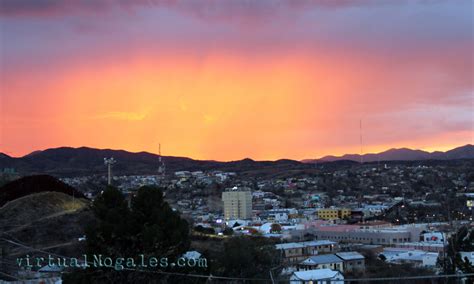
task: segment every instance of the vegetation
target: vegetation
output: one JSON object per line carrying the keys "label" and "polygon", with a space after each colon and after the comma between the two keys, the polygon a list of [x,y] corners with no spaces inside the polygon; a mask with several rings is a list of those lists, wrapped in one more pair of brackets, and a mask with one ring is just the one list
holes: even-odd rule
{"label": "vegetation", "polygon": [[[360,275],[350,274],[346,273],[345,276],[347,279],[352,278],[388,278],[395,277],[414,276],[433,275],[433,272],[431,270],[423,268],[415,267],[411,264],[407,263],[403,264],[393,264],[385,262],[385,257],[380,258],[376,256],[373,252],[368,251],[363,253],[365,257],[366,269],[365,273]],[[404,280],[403,284],[404,283],[431,283],[431,280],[424,280],[418,279],[413,281]],[[391,281],[384,281],[379,283],[388,283],[399,284],[401,280],[395,280]],[[369,282],[372,283],[378,283],[376,282]]]}
{"label": "vegetation", "polygon": [[[470,252],[474,251],[474,234],[473,230],[467,227],[461,227],[458,231],[450,237],[448,241],[448,245],[446,255],[446,262],[441,257],[438,261],[440,265],[443,269],[446,274],[455,274],[460,272],[465,273],[474,273],[474,269],[473,264],[469,262],[467,258],[462,259],[460,253],[462,251],[466,252]],[[468,278],[473,282],[474,277]]]}
{"label": "vegetation", "polygon": [[[131,201],[131,206],[129,207],[122,193],[113,187],[109,187],[94,201],[92,209],[97,220],[86,229],[87,243],[87,255],[104,255],[114,259],[131,257],[136,258],[140,254],[147,259],[151,257],[176,259],[189,249],[189,234],[187,222],[174,212],[164,200],[161,190],[151,187],[143,187],[139,189],[137,194]],[[148,268],[118,270],[112,267],[106,268],[101,267],[77,271],[64,277],[65,283],[165,283],[169,281],[176,283],[181,281],[178,279],[170,280],[170,276],[154,273],[150,270],[143,272]],[[155,271],[171,271],[172,266],[151,268]]]}
{"label": "vegetation", "polygon": [[208,228],[201,226],[203,225],[199,225],[195,227],[194,230],[199,233],[207,234],[211,234],[211,235],[215,234],[215,232],[214,228]]}
{"label": "vegetation", "polygon": [[[86,228],[86,255],[97,255],[101,254],[113,258],[122,258],[135,257],[139,254],[143,254],[145,258],[155,256],[175,260],[182,256],[190,247],[189,225],[177,212],[173,211],[163,199],[162,190],[151,187],[143,187],[139,189],[136,196],[128,204],[121,191],[109,186],[93,203],[92,210],[96,220]],[[280,259],[272,240],[258,237],[235,237],[222,239],[213,237],[212,242],[218,242],[209,249],[199,249],[208,262],[207,267],[164,267],[128,269],[117,269],[110,267],[79,269],[64,276],[64,283],[204,283],[208,278],[190,278],[183,275],[172,275],[156,273],[156,272],[175,273],[186,273],[232,277],[264,278],[269,279],[269,271],[280,264]],[[201,226],[197,226],[194,230],[206,233],[211,233]],[[226,234],[231,234],[232,228],[227,228]]]}
{"label": "vegetation", "polygon": [[246,278],[269,278],[269,271],[280,264],[279,254],[275,248],[274,244],[269,239],[258,237],[235,237],[227,239],[224,245],[225,254],[221,254],[217,259],[216,265],[213,269],[213,273],[217,275],[221,275]]}

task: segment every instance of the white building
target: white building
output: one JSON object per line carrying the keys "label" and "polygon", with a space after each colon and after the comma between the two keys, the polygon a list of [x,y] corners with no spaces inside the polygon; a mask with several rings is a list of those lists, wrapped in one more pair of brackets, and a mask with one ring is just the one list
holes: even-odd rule
{"label": "white building", "polygon": [[418,250],[407,250],[391,248],[385,248],[382,254],[385,256],[387,262],[399,264],[404,263],[408,263],[412,264],[417,267],[435,267],[436,263],[439,253],[433,252],[429,252]]}
{"label": "white building", "polygon": [[344,284],[344,277],[341,272],[329,269],[315,269],[317,270],[295,271],[290,278],[290,284],[324,284],[328,282],[332,284]]}
{"label": "white building", "polygon": [[226,220],[235,219],[250,219],[252,216],[252,195],[250,189],[244,188],[239,188],[235,187],[227,190],[222,193],[222,198],[224,205],[224,216]]}

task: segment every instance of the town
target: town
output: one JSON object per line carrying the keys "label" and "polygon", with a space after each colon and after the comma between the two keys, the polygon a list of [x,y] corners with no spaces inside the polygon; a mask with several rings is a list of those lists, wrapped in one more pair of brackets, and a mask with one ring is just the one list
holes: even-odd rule
{"label": "town", "polygon": [[[296,283],[319,279],[342,280],[361,278],[373,269],[374,259],[393,265],[407,265],[426,274],[439,275],[444,273],[448,259],[449,240],[458,233],[461,228],[471,228],[473,212],[472,203],[474,199],[474,174],[471,160],[458,163],[442,163],[431,165],[411,163],[374,163],[330,168],[320,165],[309,171],[290,173],[276,173],[272,176],[244,176],[235,172],[213,171],[178,171],[166,174],[135,176],[131,175],[110,177],[111,185],[116,186],[129,200],[141,186],[155,186],[163,189],[167,202],[191,224],[194,232],[198,235],[225,239],[239,236],[264,237],[272,241],[281,258],[280,274],[275,276]],[[106,175],[62,178],[63,182],[82,190],[87,197],[94,198],[108,182]],[[462,260],[472,264],[474,260],[474,251],[459,251]]]}

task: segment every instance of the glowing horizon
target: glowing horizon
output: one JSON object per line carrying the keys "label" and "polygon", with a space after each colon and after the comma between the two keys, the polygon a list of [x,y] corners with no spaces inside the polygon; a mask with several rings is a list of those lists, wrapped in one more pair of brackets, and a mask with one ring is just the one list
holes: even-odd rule
{"label": "glowing horizon", "polygon": [[359,119],[363,124],[363,153],[379,152],[392,148],[446,150],[474,142],[473,34],[471,1],[416,2],[401,4],[391,1],[362,1],[356,6],[344,1],[303,1],[298,5],[290,1],[267,1],[246,5],[241,2],[203,2],[198,6],[186,1],[149,3],[140,1],[116,6],[106,1],[95,4],[86,1],[68,5],[61,2],[46,2],[42,6],[26,0],[21,5],[12,0],[0,4],[1,47],[0,60],[0,151],[12,156],[22,156],[36,150],[65,146],[120,149],[135,152],[144,151],[156,153],[158,143],[162,143],[163,155],[223,161],[251,158],[256,160],[309,159],[325,156],[359,153]]}

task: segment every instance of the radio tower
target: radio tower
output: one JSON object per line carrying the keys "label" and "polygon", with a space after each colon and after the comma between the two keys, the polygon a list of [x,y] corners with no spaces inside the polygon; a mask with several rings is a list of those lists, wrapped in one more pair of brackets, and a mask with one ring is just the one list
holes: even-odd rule
{"label": "radio tower", "polygon": [[360,119],[360,163],[363,164],[363,148],[362,131],[362,119]]}
{"label": "radio tower", "polygon": [[165,164],[162,158],[161,153],[161,144],[159,144],[159,148],[158,159],[159,159],[158,176],[160,178],[164,178],[165,176]]}
{"label": "radio tower", "polygon": [[116,163],[116,160],[112,157],[110,158],[104,158],[104,163],[108,168],[108,185],[111,185],[112,178],[112,174],[111,169],[112,165]]}

